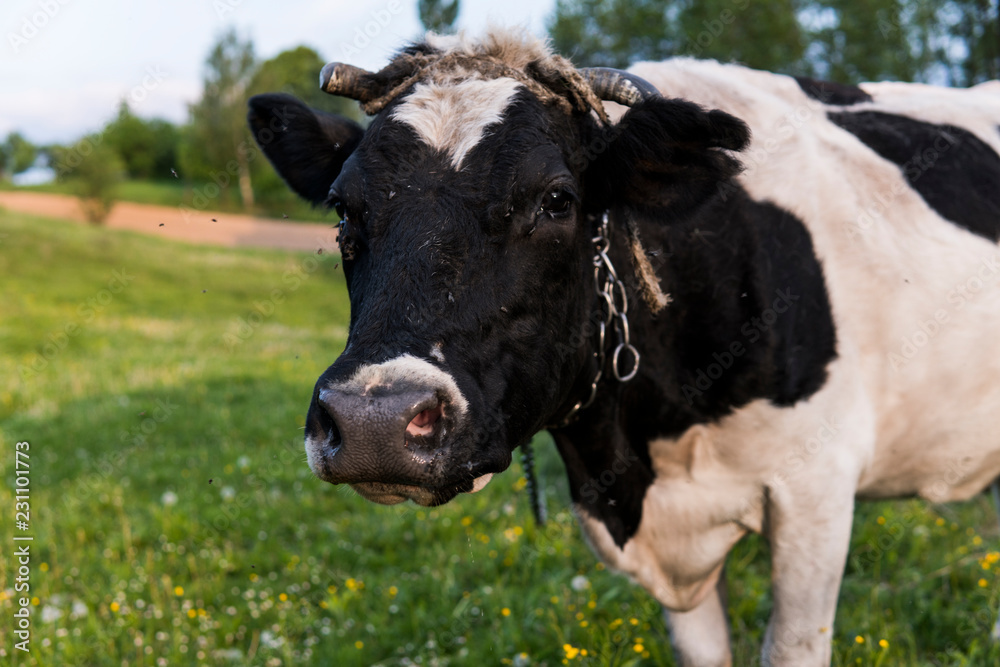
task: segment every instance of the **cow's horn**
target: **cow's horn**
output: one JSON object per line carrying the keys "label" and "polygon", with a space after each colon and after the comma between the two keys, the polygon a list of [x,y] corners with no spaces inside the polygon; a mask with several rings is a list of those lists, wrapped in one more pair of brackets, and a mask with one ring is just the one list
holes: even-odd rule
{"label": "cow's horn", "polygon": [[344,63],[333,62],[324,66],[320,74],[320,86],[323,91],[330,94],[349,98],[365,103],[376,97],[377,92],[370,78],[371,73],[363,69]]}
{"label": "cow's horn", "polygon": [[632,106],[641,101],[660,95],[659,91],[647,81],[635,75],[618,69],[599,67],[583,68],[579,70],[584,79],[599,98],[603,100],[615,102],[627,106]]}

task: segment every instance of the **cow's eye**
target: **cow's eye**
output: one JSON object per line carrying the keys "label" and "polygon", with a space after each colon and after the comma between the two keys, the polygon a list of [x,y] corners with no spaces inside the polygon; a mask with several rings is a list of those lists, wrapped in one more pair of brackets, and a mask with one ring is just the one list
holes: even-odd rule
{"label": "cow's eye", "polygon": [[547,193],[542,201],[541,208],[541,213],[546,213],[554,217],[561,217],[568,214],[573,203],[576,199],[572,192],[564,188],[560,188]]}

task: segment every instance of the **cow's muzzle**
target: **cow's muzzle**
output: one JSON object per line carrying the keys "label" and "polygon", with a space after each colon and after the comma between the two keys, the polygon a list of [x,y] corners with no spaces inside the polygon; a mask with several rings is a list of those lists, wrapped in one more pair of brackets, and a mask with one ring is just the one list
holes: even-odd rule
{"label": "cow's muzzle", "polygon": [[348,483],[364,498],[384,504],[394,504],[410,498],[423,506],[445,503],[459,493],[480,490],[494,471],[487,472],[485,462],[475,462],[469,454],[463,456],[459,435],[468,418],[468,405],[451,376],[428,362],[407,355],[383,364],[363,366],[344,382],[320,381],[310,409],[306,432],[306,449],[310,467],[319,478],[335,484]]}

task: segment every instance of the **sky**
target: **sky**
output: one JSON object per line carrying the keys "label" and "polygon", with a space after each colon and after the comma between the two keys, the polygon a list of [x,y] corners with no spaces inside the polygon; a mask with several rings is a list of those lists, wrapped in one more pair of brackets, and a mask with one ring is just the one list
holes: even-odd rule
{"label": "sky", "polygon": [[[120,100],[127,99],[134,112],[143,117],[162,117],[179,124],[187,119],[187,105],[200,96],[204,60],[217,37],[231,26],[253,41],[258,59],[265,60],[302,43],[315,49],[327,60],[345,61],[374,71],[384,65],[396,49],[423,33],[413,0],[77,0],[0,0],[0,138],[17,129],[35,144],[66,143],[99,129],[115,115]],[[462,0],[457,26],[477,33],[492,23],[526,26],[531,32],[542,35],[556,0]]]}

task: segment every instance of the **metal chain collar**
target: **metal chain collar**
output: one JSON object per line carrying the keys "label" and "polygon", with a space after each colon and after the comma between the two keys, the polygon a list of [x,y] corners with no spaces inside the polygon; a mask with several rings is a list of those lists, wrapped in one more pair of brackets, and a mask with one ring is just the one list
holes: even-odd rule
{"label": "metal chain collar", "polygon": [[[597,360],[597,371],[592,381],[589,395],[587,399],[577,402],[560,425],[567,425],[578,412],[590,406],[596,398],[598,386],[603,376],[606,360],[605,348],[608,328],[613,325],[616,335],[617,345],[612,354],[612,370],[615,378],[620,382],[627,382],[634,378],[638,371],[640,362],[640,353],[631,343],[628,319],[628,301],[625,285],[620,279],[608,253],[610,247],[609,214],[605,210],[596,236],[592,239],[595,249],[593,261],[594,271],[594,287],[604,314],[603,318],[598,322],[598,345],[594,355]],[[622,358],[623,352],[632,358],[631,370],[622,374]]]}
{"label": "metal chain collar", "polygon": [[[619,277],[608,252],[610,248],[609,215],[605,210],[596,236],[591,239],[596,250],[593,259],[594,275],[594,288],[598,297],[603,316],[598,323],[598,346],[593,354],[597,361],[597,371],[592,381],[588,399],[577,402],[559,426],[567,426],[580,411],[590,406],[596,398],[598,386],[602,378],[607,359],[605,349],[608,328],[613,326],[616,336],[617,344],[612,354],[612,371],[616,380],[626,383],[635,377],[639,369],[640,353],[631,343],[627,314],[628,300],[625,286]],[[542,490],[534,471],[534,458],[530,441],[521,446],[521,462],[536,524],[540,526],[546,523],[546,511]],[[622,374],[622,353],[632,358],[631,370]]]}

